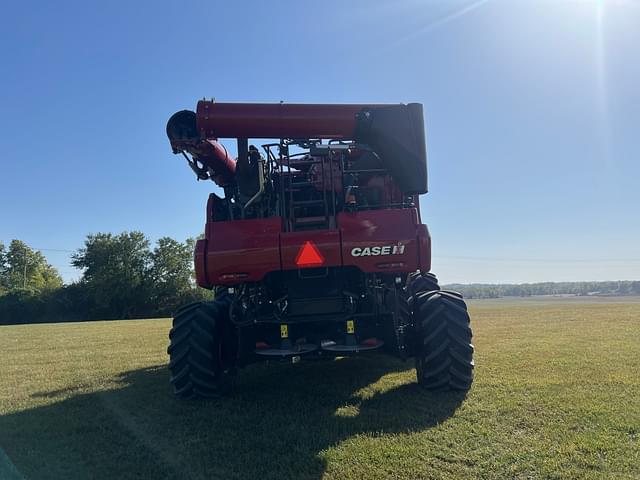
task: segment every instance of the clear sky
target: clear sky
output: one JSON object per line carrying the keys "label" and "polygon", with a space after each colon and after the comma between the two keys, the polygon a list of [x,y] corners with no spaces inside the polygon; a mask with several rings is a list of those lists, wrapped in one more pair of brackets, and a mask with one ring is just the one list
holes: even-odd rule
{"label": "clear sky", "polygon": [[206,199],[214,184],[198,182],[180,157],[172,156],[164,131],[167,118],[178,109],[191,108],[204,96],[222,101],[307,102],[420,102],[425,104],[431,192],[422,197],[423,216],[433,236],[433,269],[444,282],[511,282],[640,279],[640,1],[632,0],[496,0],[474,1],[396,0],[232,2],[84,1],[4,2],[0,38],[0,241],[19,238],[42,251],[69,281],[78,275],[68,264],[68,251],[81,247],[86,233],[141,230],[154,240],[165,234],[181,240],[202,232]]}

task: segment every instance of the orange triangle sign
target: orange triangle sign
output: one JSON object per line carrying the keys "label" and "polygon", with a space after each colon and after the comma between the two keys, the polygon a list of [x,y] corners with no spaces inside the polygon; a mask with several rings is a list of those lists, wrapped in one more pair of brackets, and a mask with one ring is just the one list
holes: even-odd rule
{"label": "orange triangle sign", "polygon": [[314,244],[310,241],[306,241],[300,250],[298,254],[295,262],[298,267],[305,267],[318,266],[323,264],[325,260]]}

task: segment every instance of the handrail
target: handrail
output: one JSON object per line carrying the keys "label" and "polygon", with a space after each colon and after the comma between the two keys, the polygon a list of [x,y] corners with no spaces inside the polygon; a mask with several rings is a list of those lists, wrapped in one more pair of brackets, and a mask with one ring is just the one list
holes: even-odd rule
{"label": "handrail", "polygon": [[247,203],[242,207],[243,211],[243,218],[244,216],[244,211],[251,205],[263,194],[265,190],[264,171],[264,162],[261,158],[258,162],[259,189],[253,197],[249,199]]}

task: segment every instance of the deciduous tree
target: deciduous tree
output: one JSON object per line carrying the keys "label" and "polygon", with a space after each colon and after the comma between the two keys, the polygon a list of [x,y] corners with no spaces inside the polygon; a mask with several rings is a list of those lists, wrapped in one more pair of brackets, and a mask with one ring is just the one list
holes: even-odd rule
{"label": "deciduous tree", "polygon": [[85,246],[72,255],[72,266],[83,270],[82,282],[88,291],[90,308],[99,316],[112,316],[116,318],[130,318],[147,310],[151,286],[149,280],[150,257],[149,242],[143,233],[136,231],[118,234],[102,233],[87,236]]}
{"label": "deciduous tree", "polygon": [[36,292],[50,291],[62,287],[62,279],[55,268],[50,265],[42,253],[31,248],[24,242],[19,240],[12,240],[6,253],[3,245],[0,251],[0,273],[1,283],[5,290],[10,292],[20,289],[27,289]]}

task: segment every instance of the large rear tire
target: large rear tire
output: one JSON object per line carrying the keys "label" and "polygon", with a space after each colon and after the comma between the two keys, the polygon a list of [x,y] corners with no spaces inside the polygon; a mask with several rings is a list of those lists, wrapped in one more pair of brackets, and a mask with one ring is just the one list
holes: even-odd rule
{"label": "large rear tire", "polygon": [[167,351],[170,357],[169,368],[171,372],[171,383],[177,396],[181,398],[191,398],[196,397],[211,398],[225,395],[231,392],[235,375],[235,359],[237,343],[228,318],[229,304],[226,298],[210,302],[198,302],[187,305],[178,311],[173,321],[173,327],[169,333],[170,343]]}
{"label": "large rear tire", "polygon": [[417,291],[410,300],[414,326],[418,340],[416,348],[416,370],[418,383],[428,390],[469,390],[473,380],[473,357],[472,332],[466,305],[459,293],[441,290]]}

